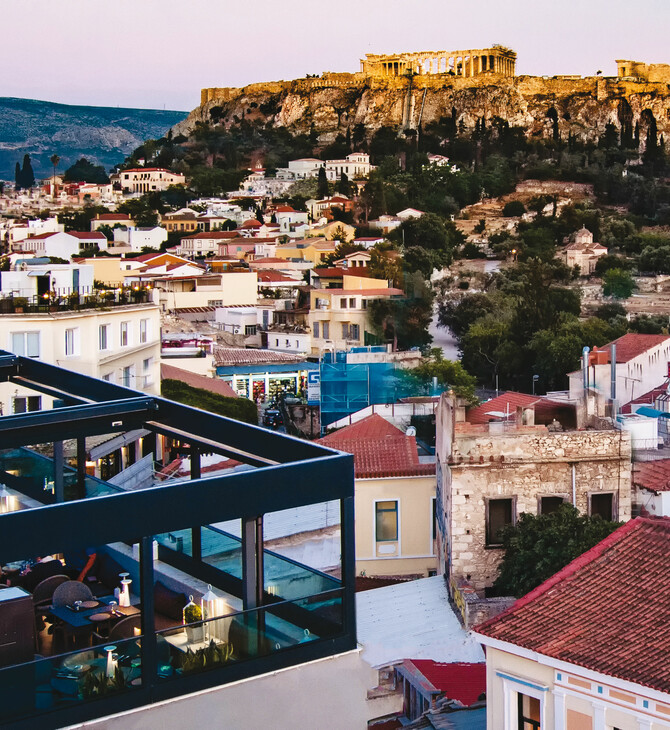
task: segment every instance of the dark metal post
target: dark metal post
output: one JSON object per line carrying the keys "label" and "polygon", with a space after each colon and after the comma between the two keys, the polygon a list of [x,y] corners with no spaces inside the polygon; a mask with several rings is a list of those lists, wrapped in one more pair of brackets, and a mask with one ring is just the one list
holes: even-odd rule
{"label": "dark metal post", "polygon": [[78,496],[83,499],[86,495],[85,481],[86,475],[86,437],[79,437],[77,440],[77,454],[76,458],[77,466],[77,484]]}
{"label": "dark metal post", "polygon": [[257,597],[257,585],[258,581],[256,551],[256,519],[242,519],[242,576],[243,610],[255,609],[258,604]]}
{"label": "dark metal post", "polygon": [[197,447],[191,446],[190,453],[190,479],[201,479],[201,467],[200,452]]}
{"label": "dark metal post", "polygon": [[342,584],[344,588],[343,603],[344,630],[355,640],[356,634],[355,585],[356,574],[355,555],[354,501],[354,497],[347,497],[340,500],[341,510],[341,560]]}
{"label": "dark metal post", "polygon": [[263,516],[259,516],[255,520],[256,566],[256,606],[262,606],[264,601],[264,550],[263,527]]}
{"label": "dark metal post", "polygon": [[58,441],[53,443],[54,457],[54,494],[56,502],[65,502],[64,487],[64,462],[63,441]]}
{"label": "dark metal post", "polygon": [[[202,557],[201,536],[201,525],[191,527],[191,554],[193,559],[200,561]],[[192,480],[201,478],[201,458],[200,451],[196,446],[191,446],[190,453],[190,477]]]}
{"label": "dark metal post", "polygon": [[142,669],[142,683],[144,688],[150,687],[154,682],[157,675],[157,659],[156,638],[154,620],[154,584],[153,561],[153,536],[146,536],[141,539],[139,546],[140,580],[140,592],[142,609],[141,614],[141,628],[142,636],[141,647]]}

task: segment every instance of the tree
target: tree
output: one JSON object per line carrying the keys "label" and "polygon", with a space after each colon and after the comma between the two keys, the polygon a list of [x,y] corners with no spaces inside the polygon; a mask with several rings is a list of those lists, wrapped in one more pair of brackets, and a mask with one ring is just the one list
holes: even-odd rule
{"label": "tree", "polygon": [[342,172],[337,188],[337,192],[350,198],[352,191],[352,187],[348,177],[346,173]]}
{"label": "tree", "polygon": [[50,161],[53,167],[54,172],[53,176],[53,180],[54,192],[55,190],[55,180],[57,167],[60,161],[60,157],[56,154],[54,154],[50,157]]}
{"label": "tree", "polygon": [[475,394],[476,378],[468,373],[460,361],[452,361],[444,359],[442,350],[438,348],[432,348],[429,356],[417,367],[410,370],[409,374],[419,380],[422,384],[430,386],[435,377],[439,385],[453,389],[456,395],[463,398],[471,405],[476,405],[478,400]]}
{"label": "tree", "polygon": [[503,217],[519,217],[523,215],[526,211],[524,204],[521,201],[516,200],[510,201],[504,205],[502,213]]}
{"label": "tree", "polygon": [[34,186],[35,182],[35,178],[31,162],[30,154],[24,154],[23,163],[20,173],[20,188],[30,188]]}
{"label": "tree", "polygon": [[15,188],[18,192],[18,190],[22,189],[22,185],[21,168],[20,163],[17,161],[15,165]]}
{"label": "tree", "polygon": [[83,182],[99,184],[105,184],[109,182],[109,178],[103,166],[96,166],[87,159],[82,157],[69,168],[65,171],[63,179],[68,182]]}
{"label": "tree", "polygon": [[617,529],[621,523],[605,521],[599,516],[581,515],[575,507],[566,503],[550,514],[536,515],[522,512],[516,525],[504,528],[502,532],[502,542],[505,552],[493,589],[499,595],[523,596],[556,573]]}
{"label": "tree", "polygon": [[605,273],[603,280],[603,292],[604,296],[611,296],[618,299],[625,299],[631,296],[636,287],[635,283],[629,272],[621,269],[611,269]]}
{"label": "tree", "polygon": [[320,199],[324,199],[328,196],[329,192],[329,185],[326,173],[325,167],[323,166],[319,168],[317,180],[317,197]]}

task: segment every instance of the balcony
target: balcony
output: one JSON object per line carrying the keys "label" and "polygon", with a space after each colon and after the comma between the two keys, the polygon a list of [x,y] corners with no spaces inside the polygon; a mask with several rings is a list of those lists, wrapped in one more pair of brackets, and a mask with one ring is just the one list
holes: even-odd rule
{"label": "balcony", "polygon": [[[0,378],[62,399],[64,407],[0,418],[0,542],[5,575],[13,586],[0,589],[0,694],[3,723],[16,728],[61,727],[328,656],[355,648],[352,457],[312,444],[10,354],[0,352]],[[160,461],[162,440],[169,439],[191,454],[191,479],[131,491],[86,475],[86,437],[127,432],[143,428],[142,453]],[[268,515],[332,500],[340,502],[341,566],[334,576],[265,549],[263,523]],[[72,578],[76,591],[92,592],[91,603],[58,605],[55,593],[38,606],[39,592],[28,580],[45,564],[35,562],[40,555],[61,559],[55,570]],[[219,453],[246,464],[248,468],[221,476],[202,477],[201,456]],[[64,463],[63,439],[76,439],[80,458]],[[13,651],[3,649],[3,637],[11,633]],[[114,598],[114,587],[123,588],[120,598]]]}
{"label": "balcony", "polygon": [[83,294],[50,292],[40,296],[25,297],[15,296],[3,296],[0,300],[0,314],[18,314],[22,313],[39,314],[97,309],[102,310],[122,306],[139,304],[152,303],[151,289],[144,287],[121,287],[119,288],[99,289],[88,291]]}

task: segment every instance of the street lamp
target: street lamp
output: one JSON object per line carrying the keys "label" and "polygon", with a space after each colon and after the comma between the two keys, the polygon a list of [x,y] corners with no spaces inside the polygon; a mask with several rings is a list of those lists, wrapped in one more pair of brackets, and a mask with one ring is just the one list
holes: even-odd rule
{"label": "street lamp", "polygon": [[532,377],[532,395],[535,395],[535,386],[536,382],[538,382],[540,376],[536,374],[535,373]]}

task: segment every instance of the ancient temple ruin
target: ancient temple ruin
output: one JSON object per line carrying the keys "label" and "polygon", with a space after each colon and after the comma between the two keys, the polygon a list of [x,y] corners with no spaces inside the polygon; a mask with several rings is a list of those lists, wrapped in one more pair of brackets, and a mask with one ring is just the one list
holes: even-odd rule
{"label": "ancient temple ruin", "polygon": [[400,76],[411,74],[447,74],[465,77],[472,77],[487,73],[494,73],[510,77],[515,75],[516,52],[501,46],[495,46],[490,48],[453,51],[442,51],[388,54],[366,54],[365,59],[361,59],[361,72],[366,75],[379,77]]}

